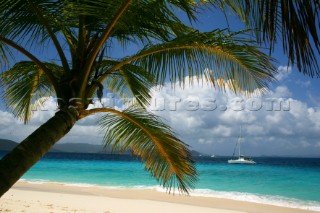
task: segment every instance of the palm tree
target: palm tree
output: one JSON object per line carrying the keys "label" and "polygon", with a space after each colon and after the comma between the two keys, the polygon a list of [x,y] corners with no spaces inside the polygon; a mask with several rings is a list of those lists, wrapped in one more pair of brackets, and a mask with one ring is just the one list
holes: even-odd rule
{"label": "palm tree", "polygon": [[[3,70],[1,81],[4,91],[4,100],[15,115],[27,123],[32,115],[32,109],[41,107],[46,97],[53,96],[57,97],[59,109],[54,116],[38,128],[0,161],[0,196],[4,194],[21,176],[46,154],[53,145],[68,133],[78,120],[97,113],[103,113],[99,122],[105,133],[105,144],[121,150],[129,149],[145,162],[145,168],[166,188],[176,187],[181,191],[187,193],[197,178],[197,174],[188,146],[176,137],[172,129],[159,118],[146,110],[150,100],[150,87],[157,85],[161,86],[168,81],[174,82],[179,81],[183,87],[186,76],[197,78],[204,75],[215,86],[223,88],[228,87],[235,92],[251,92],[266,88],[268,82],[272,80],[275,70],[271,58],[260,50],[255,41],[248,39],[248,30],[237,32],[215,29],[209,32],[201,32],[187,25],[174,12],[179,10],[184,12],[191,22],[195,22],[198,9],[207,5],[208,1],[175,0],[171,1],[157,0],[120,0],[116,1],[92,0],[3,0],[0,4],[0,53]],[[92,109],[88,108],[94,97],[103,98],[103,90],[113,91],[117,96],[133,98],[132,105],[123,111],[105,107]],[[54,47],[59,60],[55,61],[44,56],[39,58],[31,52],[35,49],[45,49],[48,45]],[[228,1],[226,6],[223,1],[216,0],[211,3],[224,9],[228,6],[240,14],[241,5],[237,5],[237,1]],[[112,57],[112,53],[121,47],[125,50],[133,45],[141,48],[136,52],[129,51],[124,57],[116,58]],[[17,51],[28,59],[17,62],[11,67],[8,63]]]}

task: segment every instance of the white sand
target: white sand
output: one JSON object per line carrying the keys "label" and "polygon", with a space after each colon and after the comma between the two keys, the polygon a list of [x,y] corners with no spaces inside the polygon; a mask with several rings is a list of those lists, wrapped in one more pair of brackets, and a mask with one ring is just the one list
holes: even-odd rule
{"label": "white sand", "polygon": [[89,212],[112,213],[168,213],[172,212],[181,213],[239,213],[243,212],[266,213],[295,213],[312,212],[307,210],[279,207],[268,205],[214,198],[196,197],[172,195],[151,190],[110,190],[93,187],[84,187],[66,186],[59,184],[48,183],[42,184],[35,184],[19,182],[0,199],[0,212],[32,212],[36,213],[41,212],[45,213],[74,212]]}

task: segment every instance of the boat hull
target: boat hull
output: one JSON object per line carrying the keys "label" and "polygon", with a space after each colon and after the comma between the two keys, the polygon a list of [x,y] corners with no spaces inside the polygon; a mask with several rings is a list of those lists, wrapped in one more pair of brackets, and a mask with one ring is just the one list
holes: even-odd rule
{"label": "boat hull", "polygon": [[256,162],[252,160],[237,159],[235,160],[228,160],[228,163],[231,164],[256,164]]}

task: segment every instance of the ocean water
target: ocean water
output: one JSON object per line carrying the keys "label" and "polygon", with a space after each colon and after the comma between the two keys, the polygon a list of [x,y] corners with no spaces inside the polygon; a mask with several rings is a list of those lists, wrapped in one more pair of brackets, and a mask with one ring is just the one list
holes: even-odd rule
{"label": "ocean water", "polygon": [[[283,206],[320,211],[320,158],[255,158],[257,165],[233,165],[227,164],[228,158],[220,157],[213,158],[207,157],[196,157],[196,164],[199,174],[199,179],[191,193],[192,196],[198,196],[217,197]],[[21,178],[26,181],[41,183],[46,182],[59,182],[68,185],[82,186],[83,187],[93,185],[101,187],[148,189],[152,188],[160,191],[164,191],[148,172],[144,170],[144,166],[138,159],[134,159],[129,156],[121,155],[91,154],[61,153],[49,153]],[[1,158],[5,153],[0,153]]]}

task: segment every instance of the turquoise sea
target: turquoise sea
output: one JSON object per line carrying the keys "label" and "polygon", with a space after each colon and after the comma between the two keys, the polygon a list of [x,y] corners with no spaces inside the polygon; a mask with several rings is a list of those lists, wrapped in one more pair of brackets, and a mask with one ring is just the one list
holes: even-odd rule
{"label": "turquoise sea", "polygon": [[[199,173],[199,180],[191,194],[194,196],[202,196],[217,197],[240,200],[314,210],[320,211],[320,158],[253,158],[258,163],[255,165],[233,165],[227,164],[228,157],[196,157],[196,163]],[[160,191],[164,191],[144,168],[143,164],[138,160],[125,155],[89,154],[63,153],[49,153],[28,172],[23,176],[22,180],[33,182],[61,182],[67,185],[84,186],[96,185],[101,187],[149,189],[152,188]],[[0,157],[6,153],[1,152]]]}

